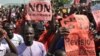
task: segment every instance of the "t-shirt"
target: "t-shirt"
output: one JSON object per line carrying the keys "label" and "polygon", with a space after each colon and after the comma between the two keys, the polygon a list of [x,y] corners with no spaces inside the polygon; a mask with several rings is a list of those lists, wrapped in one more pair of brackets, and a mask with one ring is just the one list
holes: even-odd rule
{"label": "t-shirt", "polygon": [[11,40],[13,44],[17,47],[18,46],[22,43],[24,42],[23,37],[21,35],[17,34],[14,33],[14,36]]}
{"label": "t-shirt", "polygon": [[26,46],[24,43],[17,47],[18,52],[18,56],[45,56],[46,54],[46,50],[44,46],[41,42],[33,41],[33,44],[30,46]]}
{"label": "t-shirt", "polygon": [[[17,34],[14,33],[14,35],[12,39],[11,40],[11,41],[15,46],[16,47],[20,45],[20,44],[24,42],[23,37],[21,35]],[[2,43],[7,45],[8,46],[7,42],[4,40],[3,39]]]}
{"label": "t-shirt", "polygon": [[5,44],[0,43],[0,56],[4,56],[6,54],[7,48]]}

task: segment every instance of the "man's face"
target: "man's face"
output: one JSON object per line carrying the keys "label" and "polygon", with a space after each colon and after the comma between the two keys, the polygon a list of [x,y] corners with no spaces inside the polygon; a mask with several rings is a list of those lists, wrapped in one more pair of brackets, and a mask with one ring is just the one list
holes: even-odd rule
{"label": "man's face", "polygon": [[13,29],[8,29],[7,33],[9,34],[7,35],[13,36]]}
{"label": "man's face", "polygon": [[7,33],[10,39],[13,38],[13,34],[14,30],[13,25],[8,25],[10,26],[6,28]]}
{"label": "man's face", "polygon": [[34,36],[34,32],[33,28],[29,27],[30,28],[25,29],[25,33],[24,38],[25,43],[29,44],[30,45],[33,41]]}

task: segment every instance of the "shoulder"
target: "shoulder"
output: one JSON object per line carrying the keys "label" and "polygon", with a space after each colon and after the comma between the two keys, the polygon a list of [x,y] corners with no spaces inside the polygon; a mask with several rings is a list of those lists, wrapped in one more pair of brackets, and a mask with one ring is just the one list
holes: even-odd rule
{"label": "shoulder", "polygon": [[36,41],[33,42],[41,49],[44,49],[45,48],[43,43]]}
{"label": "shoulder", "polygon": [[19,34],[14,33],[14,36],[21,37],[23,37]]}
{"label": "shoulder", "polygon": [[18,54],[22,52],[25,47],[26,47],[24,43],[20,44],[17,48]]}
{"label": "shoulder", "polygon": [[23,42],[22,44],[21,44],[16,48],[19,49],[20,49],[26,46]]}
{"label": "shoulder", "polygon": [[44,45],[44,44],[38,41],[33,41],[33,43],[36,43],[38,45]]}
{"label": "shoulder", "polygon": [[43,54],[43,56],[47,55],[46,54],[46,50],[44,44],[40,42],[36,41],[34,41],[37,45],[39,49],[40,49]]}
{"label": "shoulder", "polygon": [[24,38],[19,34],[14,33],[14,38],[18,38],[19,40]]}

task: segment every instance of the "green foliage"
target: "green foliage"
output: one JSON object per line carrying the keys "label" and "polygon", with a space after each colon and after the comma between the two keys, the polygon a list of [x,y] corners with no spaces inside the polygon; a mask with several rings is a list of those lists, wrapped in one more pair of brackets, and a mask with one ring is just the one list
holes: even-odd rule
{"label": "green foliage", "polygon": [[61,0],[61,3],[65,4],[68,3],[69,0]]}

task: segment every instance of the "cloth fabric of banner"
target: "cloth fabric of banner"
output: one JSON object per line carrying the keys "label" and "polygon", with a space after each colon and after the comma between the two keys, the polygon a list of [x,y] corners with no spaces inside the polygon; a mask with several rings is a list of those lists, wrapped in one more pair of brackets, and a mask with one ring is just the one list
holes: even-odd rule
{"label": "cloth fabric of banner", "polygon": [[[79,15],[72,15],[67,18],[65,19],[67,20],[63,19],[61,23],[63,28],[64,27],[65,27],[69,29],[70,33],[66,36],[64,38],[65,48],[67,55],[65,56],[96,56],[95,48],[93,35],[89,33],[89,29],[88,28],[84,29],[80,28],[79,24],[82,22],[77,20],[79,19],[76,19],[77,17],[74,16],[78,16],[82,17]],[[84,22],[85,23],[81,25],[85,26],[82,28],[87,27],[89,26],[87,25],[86,25],[84,20],[86,20],[84,18],[86,17],[82,18]],[[75,19],[74,21],[69,19]],[[64,21],[68,22],[66,23],[66,25]]]}
{"label": "cloth fabric of banner", "polygon": [[77,22],[80,29],[88,31],[89,29],[89,20],[86,15],[74,15],[75,18]]}
{"label": "cloth fabric of banner", "polygon": [[[71,16],[70,16],[67,18],[62,20],[61,23],[62,27],[67,27],[65,28],[69,29],[70,32],[68,36],[64,36],[65,49],[67,54],[66,56],[73,56],[74,53],[74,56],[78,56],[79,52],[79,48],[78,45],[75,45],[74,41],[77,41],[78,37],[77,32],[78,34],[78,25],[74,17],[73,16],[72,14]],[[71,34],[71,32],[72,32],[72,33]]]}

